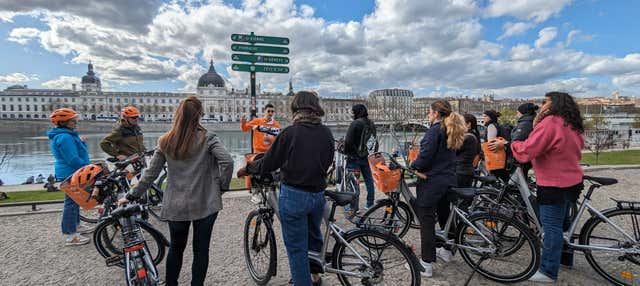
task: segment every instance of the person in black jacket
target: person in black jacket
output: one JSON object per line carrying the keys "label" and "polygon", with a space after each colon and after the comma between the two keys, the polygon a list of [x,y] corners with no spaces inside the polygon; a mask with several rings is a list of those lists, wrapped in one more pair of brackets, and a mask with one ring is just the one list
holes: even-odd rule
{"label": "person in black jacket", "polygon": [[533,129],[533,121],[537,114],[538,106],[532,103],[524,103],[518,107],[517,115],[518,119],[517,126],[513,130],[511,134],[511,141],[525,141]]}
{"label": "person in black jacket", "polygon": [[474,161],[479,154],[481,149],[480,144],[479,133],[477,129],[477,121],[476,117],[470,114],[464,114],[464,118],[466,130],[462,147],[456,151],[457,160],[456,165],[457,187],[471,187],[474,177],[475,168]]}
{"label": "person in black jacket", "polygon": [[[375,197],[375,192],[373,179],[368,161],[369,151],[377,151],[376,131],[374,123],[368,117],[367,108],[362,104],[357,104],[352,107],[352,111],[354,120],[350,125],[345,138],[345,152],[347,156],[347,168],[350,170],[359,170],[364,179],[367,191],[367,195],[365,209],[367,209],[373,205]],[[358,201],[354,201],[351,206],[352,211],[351,214],[355,214],[358,210]],[[367,146],[370,142],[372,146]]]}
{"label": "person in black jacket", "polygon": [[263,157],[249,164],[237,172],[238,178],[250,174],[264,174],[280,169],[282,176],[282,182],[279,195],[279,210],[284,242],[289,260],[289,265],[294,285],[321,285],[320,277],[317,270],[310,276],[310,268],[308,256],[308,250],[321,252],[323,241],[320,227],[325,205],[324,191],[326,187],[325,174],[333,161],[334,151],[334,139],[329,128],[321,124],[321,118],[325,114],[319,103],[318,97],[315,93],[300,91],[294,97],[291,104],[291,110],[293,114],[293,124],[282,130]]}
{"label": "person in black jacket", "polygon": [[[416,170],[419,177],[416,190],[417,196],[415,207],[421,227],[420,233],[421,243],[421,263],[425,270],[422,275],[428,277],[433,276],[433,269],[432,265],[437,255],[447,262],[451,259],[451,252],[443,248],[435,249],[435,225],[436,209],[438,209],[439,224],[443,227],[448,217],[449,207],[445,194],[451,186],[456,186],[456,152],[463,144],[465,130],[463,117],[453,111],[448,101],[439,100],[431,104],[428,115],[428,119],[431,124],[420,143],[420,149],[417,159],[412,163],[411,168]],[[438,208],[443,203],[446,207]]]}

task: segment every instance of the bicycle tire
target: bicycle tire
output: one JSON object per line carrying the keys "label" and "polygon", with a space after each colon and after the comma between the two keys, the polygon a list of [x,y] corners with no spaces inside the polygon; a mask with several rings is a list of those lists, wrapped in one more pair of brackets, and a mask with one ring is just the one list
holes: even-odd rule
{"label": "bicycle tire", "polygon": [[[418,259],[408,246],[396,237],[392,235],[378,231],[367,229],[355,229],[347,232],[343,236],[344,240],[353,247],[358,247],[350,242],[360,242],[364,240],[375,239],[379,239],[385,242],[380,243],[388,246],[384,248],[374,249],[376,253],[375,258],[377,260],[372,259],[372,250],[367,249],[368,254],[358,252],[359,255],[366,259],[368,258],[368,263],[372,265],[374,269],[367,269],[366,265],[357,266],[356,271],[364,272],[371,271],[375,272],[371,282],[368,278],[363,278],[359,281],[364,285],[374,285],[378,284],[387,285],[406,285],[419,286],[421,282],[420,269]],[[374,281],[377,280],[383,280],[390,277],[379,271],[390,270],[380,265],[380,260],[383,260],[383,251],[390,251],[395,248],[402,258],[396,266],[411,273],[411,275],[399,275],[402,281]],[[339,270],[345,270],[350,271],[344,266],[353,266],[354,263],[344,263],[344,260],[355,256],[346,254],[346,251],[352,251],[342,242],[338,239],[332,251],[332,268]],[[348,286],[356,284],[356,281],[349,281],[357,278],[349,277],[344,274],[337,274],[339,280],[342,285]],[[409,265],[409,270],[405,269],[405,264]],[[384,259],[386,262],[391,260]]]}
{"label": "bicycle tire", "polygon": [[103,206],[99,205],[90,210],[88,210],[80,209],[79,216],[80,220],[84,222],[91,223],[97,223],[99,220],[100,215],[99,210],[99,209]]}
{"label": "bicycle tire", "polygon": [[[390,226],[394,221],[394,217],[398,215],[399,221],[404,223],[399,227],[391,228],[393,234],[402,239],[407,233],[411,227],[411,223],[407,223],[407,221],[413,221],[414,218],[409,206],[404,201],[398,201],[397,207],[395,207],[391,199],[384,199],[378,201],[368,210],[364,214],[359,221],[360,224],[365,224],[370,218],[376,221],[382,221],[385,225]],[[371,216],[379,210],[382,209],[382,218],[372,218]]]}
{"label": "bicycle tire", "polygon": [[[107,258],[123,254],[122,252],[121,241],[114,243],[116,236],[120,234],[119,224],[118,220],[110,219],[99,223],[93,234],[93,243],[99,253],[102,257]],[[153,240],[156,250],[153,254],[149,248],[149,240],[145,234],[145,243],[155,265],[159,265],[165,257],[166,249],[165,249],[168,243],[162,234],[148,223],[139,222],[139,225],[142,231],[147,233]],[[115,235],[111,236],[109,233],[111,229]],[[122,263],[119,263],[118,266],[123,267]]]}
{"label": "bicycle tire", "polygon": [[[260,210],[253,210],[248,215],[245,221],[243,236],[243,244],[245,260],[250,276],[255,283],[259,285],[264,285],[268,283],[271,278],[276,275],[277,261],[277,249],[274,232],[271,223],[268,219],[266,220]],[[267,249],[269,250],[267,270],[263,273],[257,273],[259,272],[251,256],[254,247],[259,247],[258,252],[262,249]],[[259,231],[266,231],[264,238],[264,241],[259,241],[259,245],[255,245],[256,239],[261,240]],[[249,233],[252,228],[254,229],[253,236]]]}
{"label": "bicycle tire", "polygon": [[[477,212],[466,218],[477,227],[480,226],[474,222],[480,221],[483,229],[496,227],[501,223],[506,224],[520,232],[525,239],[523,245],[528,245],[531,252],[531,258],[528,264],[524,260],[526,267],[521,272],[510,275],[503,274],[505,270],[522,264],[523,260],[518,258],[513,262],[507,262],[507,266],[498,267],[496,272],[490,271],[483,266],[482,261],[478,267],[471,255],[477,255],[471,250],[460,247],[458,248],[464,261],[473,269],[477,268],[478,273],[491,280],[502,283],[514,283],[526,280],[536,273],[541,260],[540,247],[539,240],[527,226],[518,220],[506,216],[498,213],[481,212]],[[478,247],[466,242],[474,240],[470,239],[468,241],[466,235],[473,236],[475,231],[464,223],[461,222],[456,232],[456,244],[474,247]],[[492,236],[488,236],[497,247],[497,251],[492,254],[492,258],[499,258],[498,262],[505,261],[504,258],[509,257],[515,253],[508,249],[502,253],[500,250],[500,240]],[[487,243],[484,240],[478,239],[482,245]]]}
{"label": "bicycle tire", "polygon": [[[594,253],[603,252],[599,250],[585,250],[584,253],[588,262],[603,278],[616,285],[636,285],[633,278],[640,273],[640,254],[630,255],[615,255],[608,261],[603,261],[594,257]],[[629,216],[634,232],[630,234],[633,238],[635,234],[635,239],[640,241],[640,233],[638,233],[640,226],[638,222],[640,219],[640,209],[634,208],[617,208],[603,211],[603,215],[608,219],[614,221],[615,216]],[[595,215],[585,223],[580,232],[580,236],[579,240],[581,245],[590,245],[593,239],[598,237],[592,236],[595,229],[604,222],[606,234],[616,234],[617,232],[612,228],[606,228],[608,223]],[[611,268],[612,264],[630,262],[627,267],[622,267],[622,271],[618,273],[610,273],[604,268]],[[610,247],[613,245],[633,247],[633,243],[628,241],[621,241],[617,242],[610,242],[606,245]],[[621,267],[613,267],[619,269]],[[623,277],[631,277],[631,279]],[[621,277],[622,279],[615,277]]]}

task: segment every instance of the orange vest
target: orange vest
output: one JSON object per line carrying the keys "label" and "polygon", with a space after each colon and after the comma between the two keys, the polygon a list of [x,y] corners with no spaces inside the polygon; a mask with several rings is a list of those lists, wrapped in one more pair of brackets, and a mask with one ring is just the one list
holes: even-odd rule
{"label": "orange vest", "polygon": [[[267,151],[275,139],[275,137],[271,135],[261,132],[256,131],[253,135],[253,145],[254,153],[263,153]],[[272,119],[270,122],[268,122],[262,118],[256,118],[247,123],[241,123],[241,130],[245,132],[251,130],[255,126],[265,126],[273,128],[280,128],[279,123]]]}

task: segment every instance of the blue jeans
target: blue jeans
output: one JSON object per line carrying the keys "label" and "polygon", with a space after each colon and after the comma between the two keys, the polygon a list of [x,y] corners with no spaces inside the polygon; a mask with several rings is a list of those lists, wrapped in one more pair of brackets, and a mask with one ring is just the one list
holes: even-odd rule
{"label": "blue jeans", "polygon": [[325,203],[324,190],[316,193],[306,192],[281,183],[279,198],[279,209],[283,238],[288,257],[290,270],[295,286],[308,286],[312,284],[310,274],[311,273],[308,255],[309,250],[318,252],[321,251],[323,243],[322,233],[320,228],[324,211]]}
{"label": "blue jeans", "polygon": [[78,226],[80,222],[79,211],[79,205],[73,201],[70,197],[65,194],[64,198],[64,202],[62,214],[62,219],[61,226],[63,234],[75,234],[77,230],[77,226]]}
{"label": "blue jeans", "polygon": [[540,220],[544,233],[542,260],[539,270],[544,274],[552,279],[556,280],[558,276],[558,271],[563,250],[564,243],[563,234],[563,226],[569,205],[569,202],[566,200],[558,204],[542,204],[539,206],[540,210]]}
{"label": "blue jeans", "polygon": [[[369,164],[367,158],[353,158],[351,157],[347,159],[347,169],[351,171],[355,170],[359,170],[363,177],[366,187],[367,191],[366,206],[370,207],[374,204],[375,194],[374,184]],[[350,205],[354,210],[358,210],[358,200]],[[358,192],[359,195],[359,189]]]}

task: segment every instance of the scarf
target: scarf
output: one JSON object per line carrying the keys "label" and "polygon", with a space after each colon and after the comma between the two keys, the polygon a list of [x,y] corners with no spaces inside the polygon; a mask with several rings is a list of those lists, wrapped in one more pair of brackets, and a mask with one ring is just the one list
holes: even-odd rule
{"label": "scarf", "polygon": [[317,115],[317,113],[311,110],[307,109],[301,109],[299,110],[293,114],[293,122],[296,123],[303,123],[320,124],[321,122],[321,117]]}

